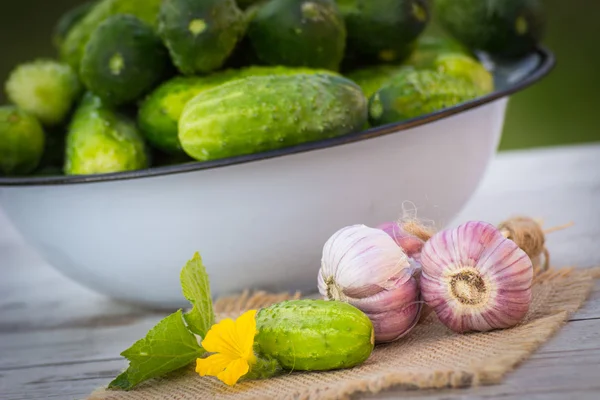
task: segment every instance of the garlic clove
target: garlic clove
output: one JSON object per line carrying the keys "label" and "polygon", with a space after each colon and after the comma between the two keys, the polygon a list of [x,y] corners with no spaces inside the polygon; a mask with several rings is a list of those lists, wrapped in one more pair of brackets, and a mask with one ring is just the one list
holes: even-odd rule
{"label": "garlic clove", "polygon": [[419,320],[422,304],[419,289],[416,278],[412,278],[405,282],[397,281],[397,286],[390,290],[383,290],[376,294],[369,297],[361,298],[347,298],[346,301],[364,312],[371,320],[374,326],[376,342],[381,343],[388,342],[399,339],[409,333]]}
{"label": "garlic clove", "polygon": [[398,223],[392,222],[387,222],[379,225],[377,228],[382,230],[392,237],[397,244],[399,246],[403,249],[407,256],[418,260],[420,253],[425,242],[422,240],[404,231]]}
{"label": "garlic clove", "polygon": [[416,303],[412,303],[403,308],[400,308],[384,312],[373,314],[367,314],[373,324],[375,333],[376,343],[386,343],[395,341],[409,334],[419,321],[422,304]]}
{"label": "garlic clove", "polygon": [[408,257],[389,235],[378,229],[368,227],[364,225],[355,225],[340,229],[326,243],[324,247],[319,281],[321,285],[320,289],[328,290],[334,293],[343,290],[346,294],[355,297],[369,296],[389,287],[393,287],[395,280],[400,279],[406,280],[410,279],[410,271],[406,269],[411,267]]}
{"label": "garlic clove", "polygon": [[372,296],[361,298],[354,298],[350,300],[353,305],[366,313],[378,313],[384,311],[395,310],[403,308],[409,304],[417,302],[420,294],[416,279],[412,278],[409,281],[400,283],[400,281],[395,288],[388,290],[384,290]]}
{"label": "garlic clove", "polygon": [[440,232],[426,242],[421,253],[422,271],[420,281],[423,297],[427,304],[433,308],[441,322],[456,332],[483,331],[514,326],[522,320],[528,311],[532,296],[531,291],[533,276],[533,267],[528,255],[512,241],[507,239],[493,225],[483,222],[469,222],[453,229]]}

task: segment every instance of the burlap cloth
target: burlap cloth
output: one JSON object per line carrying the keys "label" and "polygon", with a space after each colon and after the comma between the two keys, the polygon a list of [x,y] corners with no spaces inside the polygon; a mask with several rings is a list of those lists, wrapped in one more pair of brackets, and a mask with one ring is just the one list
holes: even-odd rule
{"label": "burlap cloth", "polygon": [[[408,336],[394,343],[377,346],[369,359],[362,365],[352,369],[317,373],[306,373],[296,372],[268,380],[243,382],[234,387],[229,387],[210,377],[201,377],[193,372],[193,367],[173,374],[166,379],[159,379],[142,384],[135,390],[128,392],[98,389],[87,400],[224,399],[334,399],[345,398],[358,393],[375,393],[394,386],[412,389],[455,388],[499,383],[506,374],[512,370],[552,336],[585,301],[593,286],[595,278],[600,278],[600,268],[587,270],[569,269],[549,270],[536,276],[533,291],[533,303],[529,313],[522,324],[514,328],[486,333],[460,334],[453,333],[440,323],[434,313],[429,313]],[[237,315],[245,310],[268,305],[294,296],[259,293],[251,296],[246,293],[240,296],[218,300],[215,305],[220,317]]]}

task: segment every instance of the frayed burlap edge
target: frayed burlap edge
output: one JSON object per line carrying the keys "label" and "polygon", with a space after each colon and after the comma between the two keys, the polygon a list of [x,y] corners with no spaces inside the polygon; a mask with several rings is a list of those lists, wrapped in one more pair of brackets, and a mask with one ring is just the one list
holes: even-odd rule
{"label": "frayed burlap edge", "polygon": [[[352,394],[365,393],[376,393],[390,388],[425,389],[460,388],[498,383],[533,353],[538,347],[552,337],[584,303],[592,289],[595,278],[600,278],[600,268],[584,269],[567,268],[549,270],[538,275],[533,286],[539,288],[554,286],[559,287],[560,296],[554,298],[548,294],[542,301],[544,305],[540,315],[533,314],[522,324],[512,329],[512,339],[503,343],[502,356],[495,356],[492,363],[488,361],[449,368],[434,368],[426,371],[420,370],[416,373],[399,368],[382,371],[367,376],[345,371],[331,372],[344,381],[331,380],[329,375],[295,373],[288,378],[298,375],[298,379],[314,381],[315,385],[297,387],[277,380],[246,382],[235,388],[225,388],[219,382],[196,377],[190,384],[191,374],[181,374],[181,378],[161,379],[142,386],[151,389],[129,392],[107,391],[101,388],[90,395],[87,400],[146,400],[164,398],[191,399],[207,398],[207,390],[213,398],[252,399],[283,398],[312,400],[349,398]],[[238,315],[247,309],[258,308],[292,298],[300,298],[300,293],[290,294],[271,294],[264,292],[251,293],[247,291],[240,295],[220,299],[214,303],[220,318]],[[425,332],[432,323],[440,325],[435,315],[430,315],[420,324]],[[205,390],[204,394],[190,395],[190,389],[195,387]],[[487,341],[493,344],[494,334],[503,335],[502,330],[497,333],[488,333]],[[183,395],[177,393],[180,382],[188,387]],[[279,388],[276,398],[272,391],[274,385]],[[480,334],[474,334],[471,340],[476,340]],[[353,379],[348,379],[351,374]]]}

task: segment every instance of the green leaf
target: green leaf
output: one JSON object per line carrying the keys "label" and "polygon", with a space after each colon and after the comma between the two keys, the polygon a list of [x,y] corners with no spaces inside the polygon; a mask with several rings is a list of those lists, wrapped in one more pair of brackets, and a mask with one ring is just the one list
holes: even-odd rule
{"label": "green leaf", "polygon": [[145,380],[158,377],[187,366],[205,353],[204,349],[199,345],[195,335],[188,330],[184,322],[182,310],[178,310],[162,320],[153,328],[149,331],[145,338],[139,340],[128,349],[120,354],[130,361],[128,369],[116,378],[109,384],[109,388],[129,390]]}
{"label": "green leaf", "polygon": [[215,318],[208,275],[202,261],[201,257],[199,253],[195,253],[193,257],[183,268],[180,275],[181,284],[184,297],[193,304],[192,310],[184,315],[186,321],[190,330],[203,338],[214,323]]}

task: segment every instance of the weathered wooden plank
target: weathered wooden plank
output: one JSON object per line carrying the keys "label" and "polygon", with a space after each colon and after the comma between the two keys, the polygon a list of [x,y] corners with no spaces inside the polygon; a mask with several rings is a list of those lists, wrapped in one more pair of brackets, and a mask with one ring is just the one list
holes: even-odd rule
{"label": "weathered wooden plank", "polygon": [[89,362],[97,360],[112,360],[120,358],[119,354],[137,340],[141,338],[158,322],[159,318],[145,318],[132,325],[113,327],[101,327],[94,329],[69,329],[12,333],[0,335],[0,372],[15,369],[22,369],[34,366],[44,365],[49,366],[67,363]]}
{"label": "weathered wooden plank", "polygon": [[4,400],[67,399],[83,399],[95,389],[103,386],[117,375],[126,364],[121,360],[90,363],[65,364],[59,367],[40,367],[18,370],[0,372],[0,397]]}
{"label": "weathered wooden plank", "polygon": [[600,319],[600,280],[597,280],[593,291],[584,305],[576,314],[571,317],[571,320],[599,319]]}

